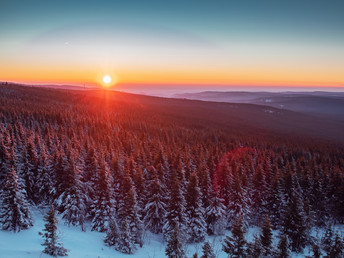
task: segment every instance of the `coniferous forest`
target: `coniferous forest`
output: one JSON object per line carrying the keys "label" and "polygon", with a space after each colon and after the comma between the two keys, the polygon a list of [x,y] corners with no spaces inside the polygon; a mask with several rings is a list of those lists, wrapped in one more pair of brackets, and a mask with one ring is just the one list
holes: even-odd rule
{"label": "coniferous forest", "polygon": [[[31,210],[35,207],[46,210],[45,225],[42,242],[42,251],[53,256],[68,255],[68,250],[64,248],[56,233],[58,225],[57,216],[61,218],[61,222],[85,230],[104,232],[104,244],[121,253],[133,254],[146,243],[145,232],[161,235],[166,246],[165,253],[167,257],[186,257],[185,246],[194,243],[202,243],[202,252],[192,257],[216,257],[211,245],[207,240],[208,236],[224,236],[222,252],[231,257],[289,257],[296,253],[302,253],[306,247],[310,249],[313,257],[344,257],[343,233],[335,228],[344,223],[344,146],[341,140],[337,141],[326,137],[319,139],[292,131],[286,133],[274,125],[269,129],[247,125],[240,118],[230,117],[227,124],[217,117],[215,108],[201,108],[201,115],[197,112],[198,102],[190,108],[184,100],[174,101],[102,90],[80,91],[45,89],[12,85],[1,85],[0,90],[0,224],[1,230],[20,232],[29,229],[34,223]],[[259,227],[260,231],[253,240],[244,237],[250,227]],[[324,234],[316,237],[310,233],[315,228],[324,228]],[[242,112],[239,106],[230,112]],[[262,114],[263,119],[270,114]]]}

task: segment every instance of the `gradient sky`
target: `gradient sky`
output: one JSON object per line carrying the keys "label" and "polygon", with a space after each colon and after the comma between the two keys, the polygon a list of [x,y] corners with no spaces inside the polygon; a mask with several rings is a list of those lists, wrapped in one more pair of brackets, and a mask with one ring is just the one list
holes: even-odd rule
{"label": "gradient sky", "polygon": [[344,87],[344,0],[274,0],[178,1],[109,1],[35,1],[1,0],[0,5],[0,80],[33,83],[49,83],[100,84],[103,76],[109,73],[119,84],[148,85],[184,85],[313,86]]}

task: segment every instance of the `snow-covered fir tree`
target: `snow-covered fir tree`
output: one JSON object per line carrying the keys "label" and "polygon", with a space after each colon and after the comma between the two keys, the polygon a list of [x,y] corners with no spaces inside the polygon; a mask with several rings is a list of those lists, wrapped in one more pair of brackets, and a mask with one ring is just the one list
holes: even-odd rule
{"label": "snow-covered fir tree", "polygon": [[247,226],[246,222],[248,221],[250,212],[249,205],[249,200],[247,190],[243,184],[241,174],[245,172],[243,172],[244,168],[241,166],[239,170],[232,176],[230,186],[227,210],[227,227],[230,227],[234,222],[239,215],[244,220],[245,226]]}
{"label": "snow-covered fir tree", "polygon": [[210,194],[213,189],[211,181],[209,174],[209,169],[206,164],[202,163],[198,169],[199,185],[199,186],[201,193],[202,204],[205,210],[210,206],[210,198],[211,200]]}
{"label": "snow-covered fir tree", "polygon": [[278,243],[276,255],[277,258],[289,258],[290,256],[289,244],[288,237],[284,235],[281,235]]}
{"label": "snow-covered fir tree", "polygon": [[332,244],[335,233],[333,226],[331,223],[328,223],[327,227],[326,225],[326,229],[321,239],[321,246],[325,251],[330,248],[331,244]]}
{"label": "snow-covered fir tree", "polygon": [[200,190],[198,186],[198,178],[196,173],[193,173],[190,178],[187,188],[186,195],[186,214],[187,236],[187,240],[189,243],[202,242],[204,241],[206,234],[206,224],[203,216],[205,212],[202,205],[201,201]]}
{"label": "snow-covered fir tree", "polygon": [[91,207],[91,212],[94,216],[92,220],[92,230],[100,231],[101,232],[105,232],[109,226],[109,222],[114,213],[113,203],[111,199],[112,195],[111,182],[110,175],[110,171],[108,166],[104,159],[101,160],[99,167],[97,170],[97,180],[95,186],[94,196],[94,200]]}
{"label": "snow-covered fir tree", "polygon": [[61,150],[57,148],[55,148],[53,156],[53,167],[55,174],[54,199],[58,199],[67,189],[71,187],[71,182],[73,182],[72,178],[69,172],[68,164],[68,160],[66,155],[64,155],[64,150]]}
{"label": "snow-covered fir tree", "polygon": [[142,173],[141,169],[135,169],[136,173],[134,174],[132,178],[135,189],[136,196],[138,209],[138,214],[141,220],[142,218],[143,220],[143,210],[145,206],[147,200],[146,191],[145,187],[146,188],[143,177],[143,173]]}
{"label": "snow-covered fir tree", "polygon": [[85,194],[84,188],[80,179],[81,173],[77,165],[73,156],[71,156],[69,160],[68,171],[66,174],[64,186],[66,187],[64,193],[63,191],[56,201],[57,209],[62,213],[62,218],[66,220],[69,225],[79,225],[83,228],[84,223],[86,218],[87,205],[87,197]]}
{"label": "snow-covered fir tree", "polygon": [[313,243],[311,249],[311,257],[316,258],[320,258],[322,253],[320,247],[317,243]]}
{"label": "snow-covered fir tree", "polygon": [[216,256],[212,247],[208,241],[206,241],[202,247],[202,256],[199,257],[201,258],[215,258]]}
{"label": "snow-covered fir tree", "polygon": [[39,191],[39,198],[38,203],[48,204],[52,202],[53,193],[55,192],[54,187],[55,177],[55,173],[54,175],[53,170],[49,153],[48,153],[44,144],[42,144],[40,158],[38,162],[38,179],[36,183],[38,185]]}
{"label": "snow-covered fir tree", "polygon": [[163,229],[164,241],[168,241],[172,234],[175,229],[176,222],[180,231],[182,241],[185,241],[186,237],[186,227],[185,200],[181,190],[178,178],[175,172],[171,176],[172,183],[171,181],[169,192],[169,196],[164,223]]}
{"label": "snow-covered fir tree", "polygon": [[281,227],[281,211],[284,206],[285,200],[284,202],[285,198],[283,191],[284,180],[279,171],[277,171],[271,183],[270,189],[266,192],[268,192],[266,207],[264,208],[268,213],[272,224],[274,229],[280,229]]}
{"label": "snow-covered fir tree", "polygon": [[146,229],[153,233],[158,234],[162,232],[163,225],[164,219],[166,212],[166,206],[165,202],[164,193],[161,187],[160,181],[156,175],[155,180],[151,182],[147,195],[147,203],[144,209],[143,214],[145,214],[143,221]]}
{"label": "snow-covered fir tree", "polygon": [[122,221],[126,221],[129,230],[128,233],[133,240],[135,244],[143,245],[143,238],[142,240],[143,232],[143,224],[139,217],[138,212],[138,208],[136,198],[136,194],[134,186],[129,173],[126,174],[123,180],[121,188],[122,192],[123,199],[121,200],[119,209],[118,214],[119,220],[121,221],[120,225],[123,225]]}
{"label": "snow-covered fir tree", "polygon": [[264,213],[267,213],[269,209],[267,206],[267,191],[268,187],[266,183],[265,173],[264,172],[263,165],[258,165],[254,172],[252,180],[253,187],[252,188],[249,192],[251,192],[251,197],[253,205],[252,210],[253,208],[252,214],[252,218],[254,223],[256,223],[260,221],[263,217]]}
{"label": "snow-covered fir tree", "polygon": [[1,229],[11,231],[18,232],[24,229],[27,229],[33,225],[33,221],[29,206],[27,199],[26,193],[18,177],[16,172],[13,167],[11,171],[8,175],[6,183],[0,195],[0,225]]}
{"label": "snow-covered fir tree", "polygon": [[[290,242],[291,247],[292,251],[300,252],[304,248],[306,244],[307,238],[307,232],[308,226],[306,222],[306,216],[304,211],[301,197],[300,188],[296,178],[291,176],[290,174],[290,178],[286,180],[286,199],[285,206],[282,212],[281,218],[282,234],[285,234]],[[290,181],[290,187],[288,183],[288,182]]]}
{"label": "snow-covered fir tree", "polygon": [[118,244],[119,234],[120,233],[119,230],[116,220],[117,219],[112,218],[109,223],[109,226],[107,230],[105,239],[104,240],[105,244],[109,246],[114,246]]}
{"label": "snow-covered fir tree", "polygon": [[246,252],[246,247],[247,243],[244,236],[245,232],[243,228],[244,227],[243,222],[243,220],[240,215],[235,221],[231,229],[232,235],[233,236],[226,236],[226,237],[223,244],[223,251],[227,253],[230,257],[236,258],[245,257],[247,253]]}
{"label": "snow-covered fir tree", "polygon": [[207,226],[207,231],[209,235],[223,235],[225,231],[226,225],[226,208],[224,204],[223,203],[224,200],[220,199],[217,195],[215,191],[211,190],[209,194],[210,199],[209,202],[209,206],[206,208],[205,213],[206,220]]}
{"label": "snow-covered fir tree", "polygon": [[127,219],[125,218],[121,220],[121,224],[119,233],[118,238],[115,244],[114,245],[115,250],[116,250],[122,253],[129,254],[133,254],[137,248],[136,243],[135,245],[135,240],[131,231],[130,232],[130,227]]}
{"label": "snow-covered fir tree", "polygon": [[26,190],[28,197],[29,200],[34,203],[37,204],[39,203],[39,187],[37,183],[39,179],[38,170],[38,158],[36,150],[36,145],[35,147],[33,136],[31,136],[27,139],[27,143],[26,146],[24,150],[24,162],[23,169],[22,173],[25,184]]}
{"label": "snow-covered fir tree", "polygon": [[251,242],[247,243],[247,257],[254,258],[258,257],[262,257],[262,250],[263,248],[261,243],[261,239],[255,235],[254,238],[253,242]]}
{"label": "snow-covered fir tree", "polygon": [[261,229],[262,231],[260,235],[260,240],[262,248],[262,253],[263,257],[271,257],[273,253],[272,238],[273,237],[271,225],[270,221],[268,216],[266,215]]}
{"label": "snow-covered fir tree", "polygon": [[[96,186],[95,186],[98,180],[97,178],[98,174],[97,172],[98,170],[98,157],[95,150],[93,146],[90,146],[87,152],[84,162],[84,168],[82,172],[82,177],[81,179],[85,188],[86,193],[89,198],[90,203],[89,206],[91,206],[95,200],[95,192]],[[90,213],[93,217],[94,215],[90,209],[89,213]]]}
{"label": "snow-covered fir tree", "polygon": [[180,230],[178,221],[175,221],[172,226],[173,228],[170,236],[166,246],[165,253],[168,258],[184,258],[186,257],[185,252],[183,245],[182,236]]}
{"label": "snow-covered fir tree", "polygon": [[68,250],[65,248],[63,246],[59,241],[57,233],[58,227],[58,219],[57,219],[55,210],[53,206],[51,206],[49,210],[45,216],[44,217],[44,221],[46,222],[43,235],[44,242],[41,246],[45,246],[44,251],[42,252],[55,257],[60,256],[67,256]]}
{"label": "snow-covered fir tree", "polygon": [[326,190],[324,190],[323,181],[319,178],[311,185],[312,189],[311,189],[309,198],[310,200],[310,204],[315,214],[315,224],[320,227],[325,226],[329,219],[330,219],[329,206],[330,203],[326,193]]}
{"label": "snow-covered fir tree", "polygon": [[326,257],[332,258],[343,257],[344,255],[344,245],[342,236],[339,235],[337,231],[336,233],[328,248],[325,249],[325,251],[327,255]]}
{"label": "snow-covered fir tree", "polygon": [[10,142],[10,137],[8,133],[5,133],[0,135],[0,190],[3,189],[6,183],[9,174],[11,173],[12,167],[14,168],[16,167],[15,160],[15,156],[14,149]]}

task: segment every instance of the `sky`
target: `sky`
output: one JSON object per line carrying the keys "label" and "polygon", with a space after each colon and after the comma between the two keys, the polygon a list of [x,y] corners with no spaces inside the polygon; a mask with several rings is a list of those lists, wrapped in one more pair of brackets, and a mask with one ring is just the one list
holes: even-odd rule
{"label": "sky", "polygon": [[148,86],[162,89],[174,86],[186,88],[267,87],[276,88],[287,87],[315,87],[344,89],[344,0],[243,0],[209,1],[205,0],[143,1],[124,0],[92,1],[62,1],[1,0],[0,5],[0,81],[10,81],[28,83],[41,83],[103,85],[102,79],[106,74],[112,77],[112,86],[128,85],[135,87]]}

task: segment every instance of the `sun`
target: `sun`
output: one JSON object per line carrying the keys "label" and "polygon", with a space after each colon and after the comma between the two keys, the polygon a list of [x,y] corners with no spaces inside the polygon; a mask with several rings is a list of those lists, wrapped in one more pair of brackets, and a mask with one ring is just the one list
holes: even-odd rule
{"label": "sun", "polygon": [[112,79],[110,75],[105,75],[103,78],[103,82],[108,85],[112,82]]}

